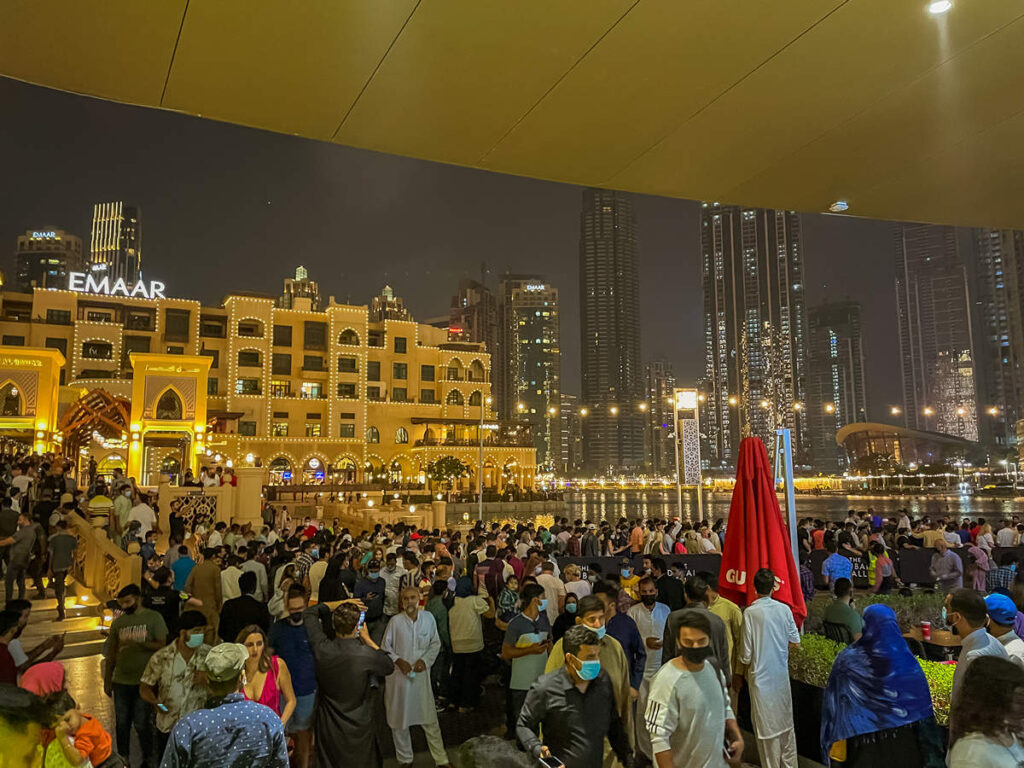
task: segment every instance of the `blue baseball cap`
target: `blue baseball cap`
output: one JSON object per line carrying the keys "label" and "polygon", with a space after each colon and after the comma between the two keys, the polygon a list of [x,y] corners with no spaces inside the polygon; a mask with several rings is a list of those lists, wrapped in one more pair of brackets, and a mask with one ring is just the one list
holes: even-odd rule
{"label": "blue baseball cap", "polygon": [[994,593],[985,597],[985,601],[989,616],[993,621],[1000,625],[1009,626],[1014,624],[1016,618],[1017,610],[1015,604],[1008,596],[1001,594]]}

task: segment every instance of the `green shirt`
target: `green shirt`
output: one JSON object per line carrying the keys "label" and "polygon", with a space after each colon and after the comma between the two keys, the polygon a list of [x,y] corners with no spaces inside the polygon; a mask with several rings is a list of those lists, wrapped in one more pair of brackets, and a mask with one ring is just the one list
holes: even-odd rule
{"label": "green shirt", "polygon": [[852,635],[862,634],[863,630],[863,622],[862,618],[858,612],[852,608],[844,601],[836,599],[831,602],[827,607],[823,616],[824,621],[838,624],[842,624],[848,627]]}
{"label": "green shirt", "polygon": [[117,649],[114,659],[114,666],[112,679],[114,683],[138,686],[140,682],[150,658],[155,653],[155,649],[146,648],[143,643],[155,641],[165,642],[168,630],[163,618],[158,612],[150,609],[140,607],[132,614],[125,614],[117,618],[112,622],[103,653],[104,657],[110,659],[115,644]]}
{"label": "green shirt", "polygon": [[449,630],[448,611],[441,596],[434,595],[427,601],[425,609],[434,616],[438,634],[444,648],[451,649],[451,643]]}

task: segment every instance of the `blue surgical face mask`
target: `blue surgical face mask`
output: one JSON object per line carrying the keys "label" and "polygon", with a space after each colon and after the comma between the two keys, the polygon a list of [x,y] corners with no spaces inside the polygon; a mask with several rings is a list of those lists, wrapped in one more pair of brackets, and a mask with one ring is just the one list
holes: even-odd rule
{"label": "blue surgical face mask", "polygon": [[571,614],[575,614],[577,610],[577,603],[568,603],[565,607],[567,612]]}
{"label": "blue surgical face mask", "polygon": [[204,633],[194,633],[189,635],[188,639],[186,642],[187,647],[194,649],[200,647],[203,643],[204,637]]}
{"label": "blue surgical face mask", "polygon": [[582,680],[590,681],[597,678],[601,670],[600,660],[580,661],[580,668],[577,673]]}
{"label": "blue surgical face mask", "polygon": [[630,577],[630,573],[629,569],[622,569],[621,572],[622,577],[627,579]]}
{"label": "blue surgical face mask", "polygon": [[379,578],[380,575],[379,572],[370,572],[369,571],[368,576],[371,580],[375,580]]}
{"label": "blue surgical face mask", "polygon": [[540,600],[539,609],[540,612],[546,611],[548,602],[549,601],[545,598]]}
{"label": "blue surgical face mask", "polygon": [[603,639],[606,633],[606,629],[605,625],[601,625],[598,629],[593,630],[597,635],[599,639]]}

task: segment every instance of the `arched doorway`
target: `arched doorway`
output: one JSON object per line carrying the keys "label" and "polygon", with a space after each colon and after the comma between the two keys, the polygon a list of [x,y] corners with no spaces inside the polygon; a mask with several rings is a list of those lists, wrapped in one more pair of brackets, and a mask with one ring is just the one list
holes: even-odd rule
{"label": "arched doorway", "polygon": [[326,468],[324,462],[316,456],[312,456],[307,459],[303,466],[301,479],[303,484],[315,484],[324,482]]}
{"label": "arched doorway", "polygon": [[104,457],[97,465],[97,476],[102,477],[109,481],[112,478],[114,469],[120,469],[123,473],[126,469],[126,463],[125,459],[121,454],[115,453],[111,453]]}
{"label": "arched doorway", "polygon": [[334,475],[336,482],[344,484],[355,484],[357,481],[357,466],[354,460],[348,457],[343,457],[337,463],[334,468]]}
{"label": "arched doorway", "polygon": [[165,457],[161,462],[159,469],[160,474],[168,477],[171,484],[178,484],[181,472],[181,461],[179,457],[173,454]]}
{"label": "arched doorway", "polygon": [[283,456],[279,456],[271,461],[268,467],[271,484],[283,484],[290,483],[293,478],[293,474],[292,465],[289,459]]}

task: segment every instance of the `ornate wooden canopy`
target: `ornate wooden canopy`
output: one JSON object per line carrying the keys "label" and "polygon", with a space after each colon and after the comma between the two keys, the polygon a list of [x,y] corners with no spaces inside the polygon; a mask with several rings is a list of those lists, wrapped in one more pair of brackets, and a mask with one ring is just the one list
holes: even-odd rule
{"label": "ornate wooden canopy", "polygon": [[63,414],[58,423],[58,430],[62,433],[65,450],[69,454],[88,444],[95,431],[107,439],[118,438],[129,431],[130,413],[131,404],[129,400],[114,395],[102,389],[93,389],[75,403]]}

